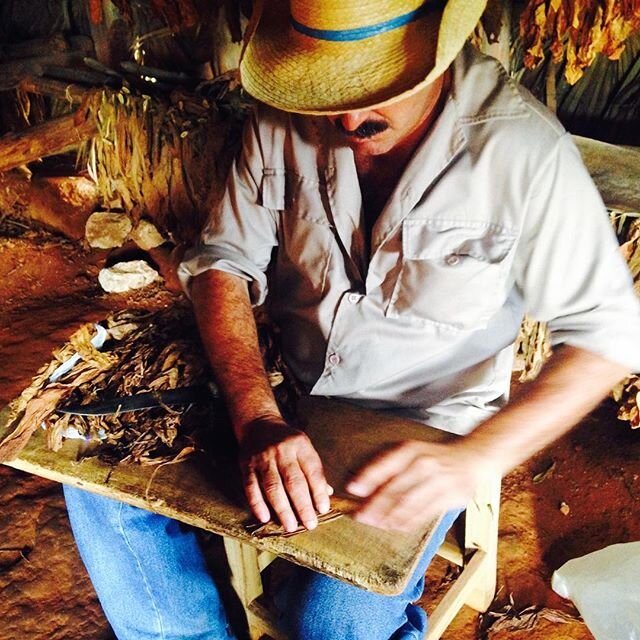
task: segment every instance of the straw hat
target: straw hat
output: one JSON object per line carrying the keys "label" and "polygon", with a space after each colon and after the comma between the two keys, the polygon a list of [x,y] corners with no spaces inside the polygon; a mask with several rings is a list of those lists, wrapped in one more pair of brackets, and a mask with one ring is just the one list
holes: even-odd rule
{"label": "straw hat", "polygon": [[313,114],[332,114],[378,107],[406,97],[433,81],[447,69],[477,24],[486,4],[485,0],[407,0],[257,0],[253,16],[247,32],[247,42],[240,65],[242,83],[245,89],[258,100],[285,111]]}

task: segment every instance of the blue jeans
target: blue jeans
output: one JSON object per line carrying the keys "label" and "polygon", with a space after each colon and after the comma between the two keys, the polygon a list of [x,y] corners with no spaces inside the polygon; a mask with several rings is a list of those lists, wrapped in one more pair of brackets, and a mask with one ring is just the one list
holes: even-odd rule
{"label": "blue jeans", "polygon": [[[216,586],[208,572],[194,533],[184,529],[174,520],[100,496],[66,486],[64,492],[72,528],[79,550],[108,620],[119,640],[219,640],[235,638],[229,626]],[[455,511],[446,515],[427,548],[406,590],[400,595],[391,597],[372,593],[306,569],[297,568],[290,582],[277,597],[278,605],[287,614],[282,616],[282,625],[291,640],[416,640],[423,638],[427,624],[425,611],[412,604],[422,593],[426,569],[459,512]]]}

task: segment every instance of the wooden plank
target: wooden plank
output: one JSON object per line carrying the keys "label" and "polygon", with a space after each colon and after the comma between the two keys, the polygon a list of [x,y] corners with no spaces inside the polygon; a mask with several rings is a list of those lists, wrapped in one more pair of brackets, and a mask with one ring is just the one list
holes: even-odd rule
{"label": "wooden plank", "polygon": [[[423,529],[410,534],[384,531],[357,522],[346,516],[292,537],[252,538],[244,526],[252,520],[245,504],[235,460],[227,450],[217,452],[214,458],[195,457],[177,465],[170,465],[157,469],[133,465],[109,466],[92,457],[78,462],[80,443],[68,440],[57,454],[45,449],[43,432],[39,430],[11,466],[57,481],[67,483],[178,519],[189,524],[254,545],[296,563],[375,592],[392,595],[404,589],[438,521],[428,523]],[[349,474],[384,445],[407,438],[440,440],[447,435],[418,423],[324,398],[307,398],[301,404],[301,413],[305,418],[307,431],[317,447],[324,462],[329,480],[339,495]],[[0,416],[0,439],[4,438],[8,414],[6,410]]]}
{"label": "wooden plank", "polygon": [[72,113],[29,128],[22,131],[8,134],[0,138],[0,172],[6,171],[38,159],[67,151],[93,136],[98,131],[93,119]]}
{"label": "wooden plank", "polygon": [[429,617],[429,625],[425,640],[438,640],[462,607],[466,603],[469,591],[474,589],[482,579],[486,555],[483,551],[478,550],[474,554],[460,576],[456,579],[434,611]]}
{"label": "wooden plank", "polygon": [[258,556],[260,552],[254,547],[229,537],[223,537],[224,545],[231,574],[231,582],[243,605],[246,608],[263,593],[262,583]]}

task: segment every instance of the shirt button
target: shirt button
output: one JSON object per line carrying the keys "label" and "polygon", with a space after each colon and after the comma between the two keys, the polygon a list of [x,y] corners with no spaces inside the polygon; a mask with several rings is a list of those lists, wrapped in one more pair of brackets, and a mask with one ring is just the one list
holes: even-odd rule
{"label": "shirt button", "polygon": [[458,264],[460,260],[459,256],[453,254],[449,255],[445,258],[445,260],[446,264],[450,266],[454,266]]}
{"label": "shirt button", "polygon": [[358,303],[362,296],[360,294],[356,293],[350,293],[348,296],[348,301],[353,304],[354,304]]}
{"label": "shirt button", "polygon": [[341,359],[339,355],[335,353],[333,353],[329,355],[328,360],[331,365],[337,365],[340,363]]}

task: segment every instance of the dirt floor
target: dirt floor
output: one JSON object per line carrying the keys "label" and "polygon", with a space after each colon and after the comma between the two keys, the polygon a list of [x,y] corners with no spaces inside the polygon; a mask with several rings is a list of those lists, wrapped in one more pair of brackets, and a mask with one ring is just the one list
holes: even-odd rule
{"label": "dirt floor", "polygon": [[[471,640],[477,638],[547,640],[585,640],[592,637],[571,606],[550,591],[551,573],[567,560],[614,543],[640,540],[640,516],[636,505],[640,492],[640,430],[635,432],[616,420],[614,404],[607,402],[567,437],[512,473],[503,482],[500,526],[498,594],[492,609],[497,615],[483,618],[465,608],[444,636],[445,640]],[[2,405],[17,396],[56,346],[62,344],[80,323],[103,318],[110,310],[132,307],[158,307],[170,303],[174,295],[158,284],[130,295],[104,294],[97,283],[96,273],[106,258],[106,252],[87,252],[82,246],[49,233],[34,231],[0,218],[0,393]],[[59,485],[0,466],[0,640],[105,640],[113,637],[73,544]],[[426,608],[446,580],[447,566],[442,560],[432,573],[423,602]]]}

